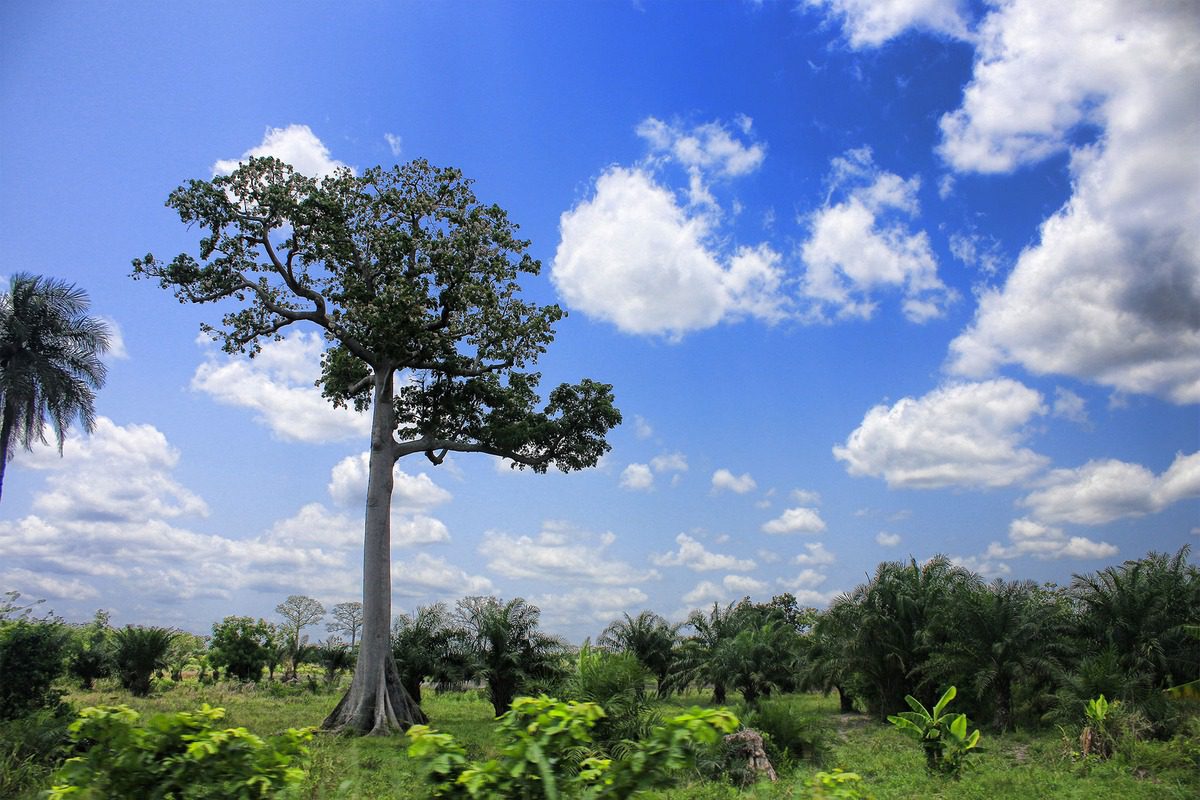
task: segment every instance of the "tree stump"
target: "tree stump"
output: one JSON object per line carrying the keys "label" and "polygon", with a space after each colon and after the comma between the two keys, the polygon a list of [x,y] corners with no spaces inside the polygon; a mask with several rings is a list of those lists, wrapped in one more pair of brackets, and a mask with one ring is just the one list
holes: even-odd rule
{"label": "tree stump", "polygon": [[749,785],[766,776],[771,782],[777,781],[777,775],[765,752],[761,735],[753,729],[745,729],[723,737],[731,764],[745,763],[744,768],[730,770],[735,774],[741,772],[743,785]]}

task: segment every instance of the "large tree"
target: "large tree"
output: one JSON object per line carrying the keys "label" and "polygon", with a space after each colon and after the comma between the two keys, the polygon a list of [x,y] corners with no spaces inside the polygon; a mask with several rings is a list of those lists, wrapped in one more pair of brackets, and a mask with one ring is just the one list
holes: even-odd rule
{"label": "large tree", "polygon": [[554,388],[544,409],[537,410],[539,374],[527,369],[553,340],[553,324],[564,315],[556,305],[540,306],[520,298],[518,277],[541,269],[501,207],[480,203],[458,169],[433,167],[421,159],[390,170],[372,168],[357,176],[344,168],[320,180],[301,175],[275,158],[251,159],[228,176],[191,181],[173,192],[166,203],[187,223],[201,228],[199,260],[185,253],[166,263],[150,255],[133,262],[134,277],[152,277],[186,303],[233,303],[219,327],[205,326],[228,352],[258,353],[264,339],[278,338],[287,327],[303,323],[320,329],[327,342],[320,381],[324,395],[336,404],[372,410],[364,551],[364,627],[353,684],[324,726],[385,734],[426,718],[402,687],[391,655],[390,503],[395,462],[406,455],[423,454],[436,466],[451,452],[486,453],[542,473],[552,466],[567,471],[592,466],[607,450],[606,433],[621,421],[609,386],[589,380]]}
{"label": "large tree", "polygon": [[53,279],[21,273],[13,275],[8,292],[0,295],[0,491],[2,487],[6,465],[16,452],[12,447],[14,440],[30,451],[34,441],[45,442],[45,425],[49,416],[61,454],[68,427],[76,418],[84,430],[91,433],[95,422],[95,391],[103,385],[107,371],[100,357],[109,346],[109,328],[100,320],[88,316],[88,294],[73,285]]}

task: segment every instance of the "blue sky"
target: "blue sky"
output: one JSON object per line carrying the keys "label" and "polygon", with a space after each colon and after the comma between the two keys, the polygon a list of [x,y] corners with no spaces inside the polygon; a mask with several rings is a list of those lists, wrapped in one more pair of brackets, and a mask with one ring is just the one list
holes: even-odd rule
{"label": "blue sky", "polygon": [[228,613],[268,616],[288,593],[310,594],[328,604],[359,597],[365,422],[327,407],[313,388],[320,342],[301,329],[253,362],[226,358],[197,334],[216,309],[180,306],[166,292],[128,278],[132,257],[195,252],[197,240],[162,204],[175,185],[228,170],[248,154],[277,154],[309,174],[423,158],[464,169],[482,199],[506,207],[544,267],[526,293],[570,311],[542,365],[545,387],[589,377],[612,383],[625,420],[600,466],[582,473],[534,476],[479,457],[400,461],[394,510],[394,609],[472,594],[523,596],[542,606],[547,627],[579,641],[622,613],[651,608],[676,619],[707,603],[788,592],[817,607],[865,579],[879,561],[946,554],[986,576],[1068,582],[1072,574],[1200,541],[1200,109],[1200,16],[1190,4],[995,2],[941,0],[673,3],[310,3],[5,3],[0,19],[0,276],[24,270],[77,282],[119,333],[92,436],[71,435],[65,452],[20,453],[7,473],[0,516],[0,582],[76,620],[108,607],[117,622],[168,624],[202,632]]}

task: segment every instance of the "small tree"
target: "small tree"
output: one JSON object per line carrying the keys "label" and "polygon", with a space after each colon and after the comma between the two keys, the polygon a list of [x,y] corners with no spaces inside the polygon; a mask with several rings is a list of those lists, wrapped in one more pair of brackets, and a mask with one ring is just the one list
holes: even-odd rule
{"label": "small tree", "polygon": [[267,648],[270,641],[270,626],[265,620],[239,616],[230,616],[213,625],[213,633],[209,646],[209,658],[214,667],[224,667],[227,676],[243,681],[258,681],[267,662]]}
{"label": "small tree", "polygon": [[332,610],[333,621],[327,623],[326,628],[327,632],[344,634],[349,637],[349,646],[352,651],[357,642],[358,635],[361,630],[363,621],[363,604],[359,602],[343,602],[335,605]]}
{"label": "small tree", "polygon": [[552,466],[567,471],[590,467],[609,449],[604,436],[621,421],[609,386],[588,380],[554,389],[544,410],[537,410],[539,374],[525,370],[546,350],[562,312],[557,306],[539,306],[521,299],[517,277],[540,270],[502,208],[480,203],[459,170],[436,168],[421,160],[388,171],[375,167],[358,176],[344,168],[318,181],[301,175],[276,159],[254,157],[227,176],[189,182],[171,194],[167,204],[202,231],[199,260],[183,253],[167,264],[151,255],[133,262],[134,277],[151,277],[186,303],[234,303],[221,328],[203,326],[231,352],[258,353],[263,339],[277,338],[290,325],[315,325],[329,344],[322,361],[321,388],[332,402],[372,412],[364,543],[363,633],[354,679],[345,697],[325,722],[326,728],[381,733],[403,729],[426,718],[401,686],[390,648],[391,597],[390,518],[394,464],[405,455],[422,454],[436,466],[451,452],[490,454],[542,473]]}
{"label": "small tree", "polygon": [[284,618],[285,622],[280,628],[287,646],[288,673],[285,679],[295,680],[299,664],[308,650],[307,637],[300,634],[304,627],[319,624],[325,613],[325,609],[319,602],[310,597],[299,595],[290,595],[287,600],[277,606],[275,610]]}
{"label": "small tree", "polygon": [[494,597],[483,598],[465,598],[458,606],[458,619],[473,635],[471,640],[475,663],[475,674],[487,684],[489,696],[497,716],[504,714],[519,692],[526,691],[531,682],[552,680],[562,673],[561,657],[566,645],[559,639],[539,630],[540,610],[520,597],[505,603]]}
{"label": "small tree", "polygon": [[675,659],[679,625],[673,625],[656,613],[646,610],[633,617],[626,613],[621,620],[614,621],[605,628],[597,642],[601,646],[614,651],[632,653],[643,666],[655,676],[657,684],[657,694],[661,697],[666,695],[668,688],[668,677]]}
{"label": "small tree", "polygon": [[112,631],[109,625],[110,616],[108,612],[102,609],[96,612],[92,622],[75,630],[68,665],[69,672],[81,681],[82,689],[91,690],[96,679],[109,676],[113,672]]}
{"label": "small tree", "polygon": [[63,625],[56,621],[33,621],[19,619],[15,621],[0,621],[0,717],[0,721],[16,719],[39,709],[57,707],[62,693],[51,685],[64,673],[68,635]]}
{"label": "small tree", "polygon": [[171,629],[156,627],[136,627],[131,625],[114,632],[114,661],[118,677],[123,687],[136,696],[147,696],[151,688],[151,678],[154,672],[166,666],[167,656],[176,632]]}

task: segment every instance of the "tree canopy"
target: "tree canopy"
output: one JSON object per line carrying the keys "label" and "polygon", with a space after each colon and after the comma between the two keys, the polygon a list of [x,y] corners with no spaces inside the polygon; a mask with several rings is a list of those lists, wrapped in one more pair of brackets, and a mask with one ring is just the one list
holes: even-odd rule
{"label": "tree canopy", "polygon": [[251,158],[227,176],[189,181],[170,194],[167,203],[185,223],[200,227],[199,259],[185,252],[166,263],[149,254],[133,262],[133,277],[154,279],[183,302],[230,305],[219,326],[202,326],[230,353],[258,354],[265,340],[280,339],[285,329],[298,323],[318,327],[327,341],[318,384],[334,404],[372,411],[364,544],[363,631],[355,677],[349,692],[326,722],[327,727],[384,733],[426,720],[399,680],[391,649],[390,503],[393,465],[400,457],[421,452],[436,466],[451,452],[482,453],[510,459],[514,466],[544,472],[551,466],[567,471],[591,467],[608,449],[606,433],[621,421],[610,386],[589,379],[552,389],[542,409],[537,391],[541,375],[528,369],[553,340],[553,325],[565,315],[557,305],[542,306],[522,299],[518,279],[541,269],[501,207],[479,202],[461,171],[418,160],[387,170],[375,166],[359,175],[344,167],[319,180],[302,175],[275,158]]}

